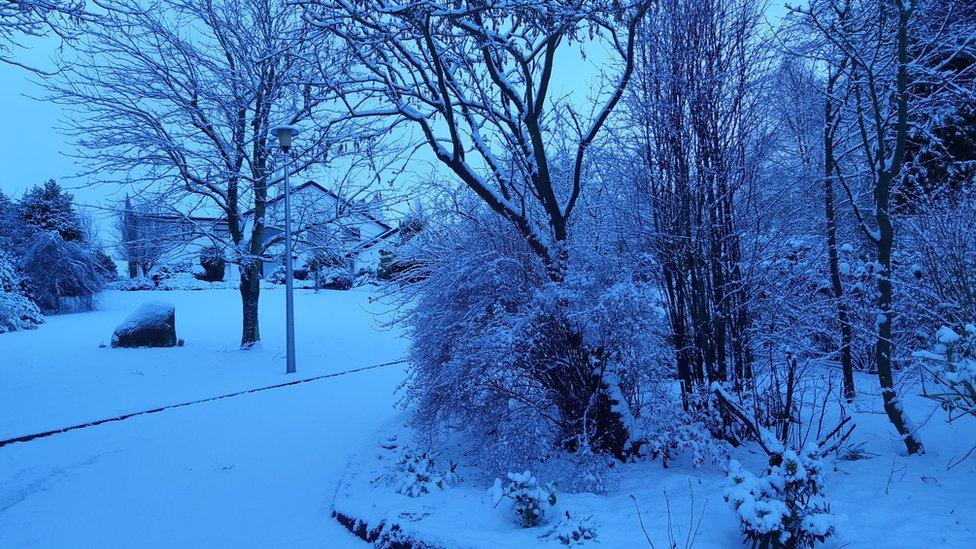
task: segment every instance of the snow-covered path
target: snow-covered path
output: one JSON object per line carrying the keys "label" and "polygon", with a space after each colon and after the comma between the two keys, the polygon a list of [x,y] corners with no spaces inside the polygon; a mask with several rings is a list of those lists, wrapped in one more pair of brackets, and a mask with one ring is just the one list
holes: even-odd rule
{"label": "snow-covered path", "polygon": [[149,415],[0,449],[0,547],[354,547],[363,545],[328,517],[333,491],[345,467],[348,451],[360,447],[393,412],[390,393],[402,377],[402,369],[389,367]]}
{"label": "snow-covered path", "polygon": [[[402,366],[392,366],[156,413],[0,448],[0,547],[355,547],[362,544],[328,518],[333,492],[350,454],[395,413],[393,391],[404,375]],[[279,292],[264,292],[262,325],[265,347],[255,353],[235,350],[239,316],[231,291],[108,294],[101,311],[55,318],[37,331],[0,336],[0,433],[5,437],[286,381],[280,356]],[[398,359],[404,347],[394,332],[376,331],[379,321],[368,310],[368,294],[325,292],[297,298],[300,378]],[[188,340],[182,349],[120,350],[98,349],[98,342],[110,338],[112,326],[140,302],[152,298],[176,302],[179,336]]]}

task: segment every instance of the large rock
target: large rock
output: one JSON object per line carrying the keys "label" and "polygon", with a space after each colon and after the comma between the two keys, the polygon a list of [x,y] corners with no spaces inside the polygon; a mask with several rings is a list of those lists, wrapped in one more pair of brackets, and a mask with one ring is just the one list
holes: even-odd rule
{"label": "large rock", "polygon": [[151,301],[145,303],[130,315],[115,329],[111,343],[112,347],[170,347],[177,346],[178,342],[175,329],[175,306],[166,302],[156,301]]}

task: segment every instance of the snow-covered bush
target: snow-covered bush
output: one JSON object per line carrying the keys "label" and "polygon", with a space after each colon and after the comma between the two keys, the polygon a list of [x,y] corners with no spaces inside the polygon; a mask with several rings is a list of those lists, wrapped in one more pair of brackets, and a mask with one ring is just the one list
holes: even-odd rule
{"label": "snow-covered bush", "polygon": [[266,279],[269,283],[279,285],[285,284],[286,280],[286,272],[284,266],[277,266],[272,272]]}
{"label": "snow-covered bush", "polygon": [[543,537],[547,539],[551,539],[568,546],[583,544],[589,541],[596,540],[597,536],[597,532],[591,515],[579,516],[566,511],[561,518]]}
{"label": "snow-covered bush", "polygon": [[314,271],[315,289],[323,289],[346,290],[352,288],[354,280],[352,275],[348,269],[343,267],[324,267]]}
{"label": "snow-covered bush", "polygon": [[33,329],[44,322],[44,318],[36,305],[24,296],[16,292],[10,292],[0,291],[0,333],[26,329]]}
{"label": "snow-covered bush", "polygon": [[916,358],[922,358],[934,384],[934,388],[926,387],[923,395],[939,403],[948,414],[949,421],[968,415],[976,418],[976,324],[968,324],[957,330],[944,326],[938,330],[935,337],[937,342],[932,351],[915,353]]}
{"label": "snow-covered bush", "polygon": [[106,284],[106,289],[122,291],[144,291],[157,289],[156,285],[149,279],[144,277],[120,279]]}
{"label": "snow-covered bush", "polygon": [[106,281],[105,274],[98,261],[96,253],[83,242],[67,241],[54,231],[37,231],[25,251],[21,261],[23,273],[27,277],[32,298],[42,310],[58,313],[74,310],[90,309],[93,305],[93,296],[101,290]]}
{"label": "snow-covered bush", "polygon": [[203,270],[197,278],[209,282],[218,282],[224,280],[226,263],[221,246],[213,245],[205,248],[200,252],[199,263]]}
{"label": "snow-covered bush", "polygon": [[163,265],[156,270],[151,276],[152,282],[158,287],[165,281],[173,278],[175,274],[171,268],[167,265]]}
{"label": "snow-covered bush", "polygon": [[458,480],[457,469],[457,463],[451,462],[447,470],[438,469],[436,461],[436,455],[430,452],[406,449],[396,467],[395,478],[395,492],[414,498],[430,492],[433,486],[442,489],[457,484]]}
{"label": "snow-covered bush", "polygon": [[715,438],[707,428],[704,421],[680,410],[662,410],[659,417],[655,418],[656,428],[652,430],[642,450],[652,458],[660,460],[666,468],[671,461],[682,455],[689,455],[693,466],[697,468],[706,463],[720,464],[725,462],[729,456],[727,444]]}
{"label": "snow-covered bush", "polygon": [[[304,267],[308,276],[314,280],[316,289],[329,289],[346,290],[351,288],[354,282],[353,275],[344,257],[337,251],[325,249],[316,249]],[[296,279],[302,280],[296,274]]]}
{"label": "snow-covered bush", "polygon": [[521,473],[508,473],[509,482],[503,485],[501,479],[495,479],[494,483],[490,490],[493,501],[496,506],[505,498],[512,500],[512,509],[520,526],[524,528],[535,527],[544,521],[546,514],[546,509],[554,507],[557,501],[555,483],[540,485],[534,476],[527,471]]}
{"label": "snow-covered bush", "polygon": [[21,280],[12,262],[4,251],[0,249],[0,333],[33,328],[43,323],[44,319],[37,306],[21,293]]}
{"label": "snow-covered bush", "polygon": [[[412,373],[407,396],[416,407],[415,419],[423,432],[436,434],[447,425],[458,426],[472,436],[480,462],[491,475],[501,475],[530,463],[548,462],[567,452],[583,456],[611,456],[622,461],[638,454],[651,415],[644,410],[680,408],[680,397],[670,389],[671,375],[657,340],[648,334],[648,322],[659,319],[655,291],[649,283],[635,282],[631,272],[613,270],[602,256],[592,258],[580,253],[562,282],[551,282],[544,267],[514,230],[487,217],[484,222],[462,221],[456,226],[425,230],[410,242],[422,255],[427,277],[401,289],[408,314],[406,321],[412,335],[411,355]],[[551,478],[564,482],[569,479],[557,472]]]}
{"label": "snow-covered bush", "polygon": [[821,458],[817,447],[811,445],[798,454],[792,451],[783,452],[781,463],[770,467],[758,477],[743,468],[738,461],[732,460],[729,466],[729,484],[724,491],[724,498],[736,515],[745,538],[753,547],[768,548],[791,548],[813,547],[818,542],[822,543],[835,533],[836,518],[830,511],[825,495]]}

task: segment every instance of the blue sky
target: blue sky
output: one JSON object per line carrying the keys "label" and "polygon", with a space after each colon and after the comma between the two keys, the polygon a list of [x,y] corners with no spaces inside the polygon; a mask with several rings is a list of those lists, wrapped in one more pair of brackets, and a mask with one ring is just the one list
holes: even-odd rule
{"label": "blue sky", "polygon": [[[4,124],[0,137],[0,188],[8,196],[18,197],[27,189],[48,179],[54,178],[74,193],[79,203],[96,206],[89,211],[97,217],[105,215],[97,206],[106,206],[120,198],[121,187],[112,184],[98,185],[98,181],[72,178],[78,170],[71,155],[72,149],[68,139],[57,130],[60,118],[65,114],[59,106],[37,99],[46,93],[36,82],[40,77],[16,66],[0,63],[0,119]],[[29,47],[16,50],[16,60],[42,69],[52,67],[51,58],[56,52],[60,42],[55,38],[29,40],[23,43]],[[591,58],[583,65],[575,58],[573,69],[563,74],[554,91],[570,91],[579,92],[581,79],[590,78],[598,72],[592,65],[595,60]],[[772,3],[765,11],[774,22],[786,12],[781,3]],[[567,51],[566,55],[572,56],[579,55]]]}

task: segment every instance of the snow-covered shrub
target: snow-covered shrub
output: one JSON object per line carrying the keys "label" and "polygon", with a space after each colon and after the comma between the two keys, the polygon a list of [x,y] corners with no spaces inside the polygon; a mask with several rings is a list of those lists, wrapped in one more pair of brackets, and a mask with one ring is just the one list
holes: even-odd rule
{"label": "snow-covered shrub", "polygon": [[430,492],[432,487],[442,489],[457,484],[458,480],[457,469],[457,463],[451,462],[447,470],[438,469],[436,461],[436,455],[430,452],[406,449],[396,467],[395,478],[395,492],[411,497],[417,497]]}
{"label": "snow-covered shrub", "polygon": [[0,333],[26,329],[32,329],[45,322],[41,312],[33,302],[17,292],[0,291]]}
{"label": "snow-covered shrub", "polygon": [[96,258],[106,281],[113,281],[119,278],[117,266],[113,259],[101,250],[96,250]]}
{"label": "snow-covered shrub", "polygon": [[151,279],[143,277],[129,279],[127,278],[114,281],[107,284],[106,289],[122,291],[144,291],[158,289]]}
{"label": "snow-covered shrub", "polygon": [[67,241],[54,231],[38,231],[32,237],[32,241],[27,247],[21,260],[22,270],[28,280],[32,298],[42,310],[58,313],[74,310],[90,309],[93,305],[93,296],[101,290],[106,281],[104,272],[100,266],[95,252],[83,242]]}
{"label": "snow-covered shrub", "polygon": [[[354,282],[353,275],[343,255],[335,250],[320,249],[314,251],[304,268],[307,272],[307,276],[314,280],[316,289],[329,289],[346,290],[351,288]],[[300,279],[296,270],[296,279]]]}
{"label": "snow-covered shrub", "polygon": [[[680,397],[671,390],[671,375],[655,338],[648,336],[648,322],[659,320],[655,290],[649,283],[633,282],[632,273],[610,269],[604,258],[576,254],[564,281],[553,282],[521,236],[507,226],[487,217],[484,222],[466,221],[441,229],[427,229],[410,242],[422,252],[427,278],[401,288],[409,314],[406,320],[412,336],[411,356],[412,372],[407,397],[416,407],[415,419],[423,432],[435,434],[447,425],[458,426],[469,434],[485,470],[497,476],[531,463],[559,459],[558,453],[612,456],[622,461],[636,455],[647,434],[648,410],[680,407]],[[566,476],[551,477],[563,483]]]}
{"label": "snow-covered shrub", "polygon": [[508,473],[509,482],[503,485],[501,479],[495,479],[494,484],[489,491],[496,506],[505,498],[512,500],[512,509],[520,526],[524,528],[535,527],[544,521],[546,514],[546,509],[554,507],[557,501],[555,483],[540,485],[534,476],[527,471],[521,473]]}
{"label": "snow-covered shrub", "polygon": [[188,260],[181,260],[176,262],[175,262],[170,265],[171,270],[175,273],[194,273],[194,266],[192,262]]}
{"label": "snow-covered shrub", "polygon": [[173,278],[175,274],[169,266],[163,265],[156,270],[151,276],[152,283],[158,287],[165,281]]}
{"label": "snow-covered shrub", "polygon": [[677,410],[662,410],[655,420],[656,428],[652,430],[642,450],[652,458],[660,460],[666,468],[671,461],[682,455],[690,455],[693,466],[697,468],[706,463],[723,464],[729,457],[728,444],[713,436],[703,420],[679,409]]}
{"label": "snow-covered shrub", "polygon": [[315,289],[323,289],[346,290],[352,288],[354,280],[352,275],[348,269],[343,267],[324,267],[314,271],[314,275]]}
{"label": "snow-covered shrub", "polygon": [[0,333],[33,328],[43,323],[44,319],[40,311],[36,305],[21,293],[21,280],[12,262],[4,251],[0,249]]}
{"label": "snow-covered shrub", "polygon": [[544,538],[554,540],[568,546],[583,544],[589,541],[596,540],[597,534],[592,515],[578,516],[566,511],[558,522],[543,536]]}
{"label": "snow-covered shrub", "polygon": [[224,280],[226,264],[222,248],[216,245],[205,247],[201,252],[199,259],[200,266],[203,268],[203,272],[197,277],[201,280],[209,282],[218,282]]}
{"label": "snow-covered shrub", "polygon": [[811,446],[798,454],[792,451],[783,452],[781,463],[770,467],[758,477],[743,468],[738,461],[732,460],[729,466],[729,484],[724,491],[724,498],[736,515],[745,538],[753,547],[770,548],[793,548],[812,547],[825,541],[835,533],[836,517],[831,513],[825,497],[822,463],[818,448]]}
{"label": "snow-covered shrub", "polygon": [[272,272],[266,279],[270,283],[274,284],[281,285],[286,283],[286,271],[284,266],[277,266]]}
{"label": "snow-covered shrub", "polygon": [[976,418],[976,324],[968,324],[957,330],[944,326],[938,330],[935,337],[937,342],[931,352],[919,352],[914,355],[922,359],[935,384],[934,388],[926,387],[923,395],[939,403],[948,414],[949,421],[968,415]]}

